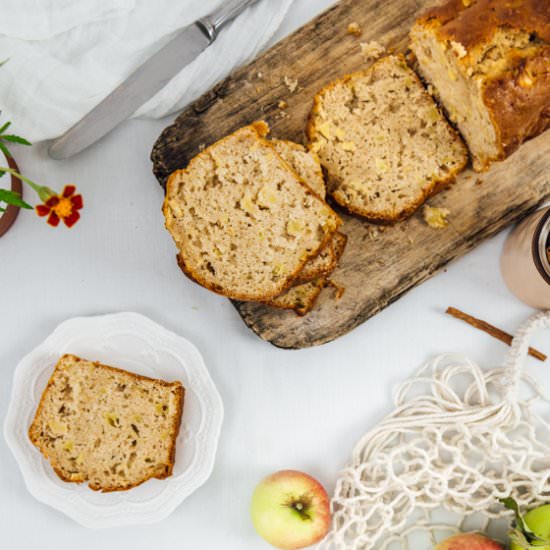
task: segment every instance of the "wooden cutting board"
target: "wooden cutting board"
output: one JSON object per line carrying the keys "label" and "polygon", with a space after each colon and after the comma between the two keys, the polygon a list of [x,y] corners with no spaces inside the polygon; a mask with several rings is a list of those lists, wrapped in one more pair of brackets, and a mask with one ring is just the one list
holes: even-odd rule
{"label": "wooden cutting board", "polygon": [[[407,221],[392,227],[378,227],[342,213],[344,221],[343,230],[349,237],[348,245],[340,266],[331,278],[346,290],[338,300],[333,289],[324,290],[314,310],[303,319],[292,312],[277,310],[259,304],[234,303],[246,324],[262,338],[281,348],[304,348],[329,342],[353,329],[454,260],[550,199],[550,131],[529,142],[505,162],[495,164],[487,173],[477,174],[469,170],[461,174],[453,186],[430,201],[431,206],[442,206],[451,209],[449,228],[441,230],[432,229],[423,222],[419,213]],[[166,129],[155,144],[152,154],[155,174],[162,185],[171,172],[184,166],[202,147],[255,120],[264,119],[271,125],[273,137],[304,141],[304,129],[314,94],[331,80],[344,74],[368,66],[361,53],[360,43],[375,40],[392,51],[406,51],[408,32],[416,16],[429,3],[422,0],[343,0],[248,65],[237,71],[206,94],[179,116],[175,123]],[[347,34],[347,27],[354,21],[364,29],[360,38]],[[285,110],[279,107],[281,100],[289,105]]]}

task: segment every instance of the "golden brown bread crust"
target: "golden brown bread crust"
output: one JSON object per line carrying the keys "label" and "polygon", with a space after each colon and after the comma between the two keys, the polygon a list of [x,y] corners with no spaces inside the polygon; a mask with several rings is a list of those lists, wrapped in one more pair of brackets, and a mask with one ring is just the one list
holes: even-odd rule
{"label": "golden brown bread crust", "polygon": [[[116,492],[129,490],[142,484],[152,478],[160,479],[164,479],[172,475],[176,452],[176,440],[180,429],[185,397],[185,389],[181,383],[177,381],[171,383],[158,379],[154,379],[97,362],[92,362],[95,365],[111,371],[128,375],[137,380],[143,380],[152,381],[162,386],[174,388],[178,395],[178,411],[175,417],[171,437],[170,461],[163,473],[157,474],[153,473],[149,476],[138,483],[121,487],[105,488],[89,485],[91,490],[105,492]],[[71,359],[76,362],[81,362],[81,358],[71,354],[64,354],[58,361],[41,396],[38,406],[28,432],[29,439],[34,444],[45,457],[44,450],[40,444],[36,429],[35,420],[40,416],[48,391],[53,384],[55,375],[64,358]],[[52,468],[62,481],[70,483],[81,483],[87,480],[83,478],[79,479],[71,479],[64,475],[62,471],[52,465]]]}
{"label": "golden brown bread crust", "polygon": [[442,5],[430,8],[419,17],[417,24],[433,29],[440,40],[461,44],[468,53],[460,62],[475,69],[475,63],[470,58],[470,54],[489,44],[500,28],[512,33],[529,33],[531,47],[521,50],[509,49],[505,63],[500,65],[495,73],[488,74],[483,82],[483,101],[487,107],[497,135],[498,157],[488,160],[483,168],[488,168],[490,160],[500,160],[510,155],[525,141],[540,134],[550,127],[550,0],[450,0]]}
{"label": "golden brown bread crust", "polygon": [[[484,97],[485,103],[490,110],[497,131],[504,156],[510,155],[525,141],[542,133],[550,127],[550,46],[545,46],[534,56],[527,58],[517,55],[510,56],[508,70],[497,77],[486,82]],[[523,80],[526,75],[535,75],[530,86],[526,87]]]}
{"label": "golden brown bread crust", "polygon": [[536,34],[543,41],[550,42],[550,3],[546,0],[450,0],[444,4],[427,9],[419,18],[418,22],[429,25],[435,22],[438,27],[438,32],[441,38],[461,43],[465,48],[469,49],[481,43],[489,41],[499,27],[503,26]]}

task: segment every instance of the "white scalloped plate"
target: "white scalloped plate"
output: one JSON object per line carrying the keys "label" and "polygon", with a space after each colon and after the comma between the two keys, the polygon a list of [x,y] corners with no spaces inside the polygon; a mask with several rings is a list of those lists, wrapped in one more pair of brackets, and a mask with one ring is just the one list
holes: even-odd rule
{"label": "white scalloped plate", "polygon": [[[15,371],[12,396],[4,426],[5,438],[19,465],[28,489],[35,498],[64,513],[84,526],[92,528],[101,528],[158,522],[169,516],[180,503],[203,484],[211,474],[223,418],[223,405],[219,394],[197,349],[187,340],[167,330],[143,316],[133,313],[120,313],[106,316],[70,319],[61,324],[42,344],[21,360]],[[147,376],[169,380],[180,380],[186,388],[185,403],[181,429],[177,441],[176,461],[173,476],[165,480],[151,480],[129,491],[105,494],[92,491],[85,485],[70,484],[61,481],[28,438],[27,433],[41,395],[59,357],[65,353],[72,353],[90,360],[99,361]]]}

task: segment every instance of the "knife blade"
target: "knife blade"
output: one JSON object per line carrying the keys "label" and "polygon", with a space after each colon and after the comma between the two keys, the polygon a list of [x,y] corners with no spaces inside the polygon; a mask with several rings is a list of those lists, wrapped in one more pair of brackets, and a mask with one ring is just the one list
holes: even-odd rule
{"label": "knife blade", "polygon": [[225,24],[236,17],[249,6],[259,0],[231,0],[224,3],[219,10],[179,31],[175,37],[147,60],[110,94],[64,134],[52,143],[47,153],[54,159],[59,160],[68,158],[82,151],[100,139],[133,114],[137,109],[158,92],[178,73],[214,42],[219,32]]}

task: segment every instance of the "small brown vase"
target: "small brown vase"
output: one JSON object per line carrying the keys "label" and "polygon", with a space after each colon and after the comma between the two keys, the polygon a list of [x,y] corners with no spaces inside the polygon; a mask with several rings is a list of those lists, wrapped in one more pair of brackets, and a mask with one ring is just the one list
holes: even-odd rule
{"label": "small brown vase", "polygon": [[[16,220],[20,210],[20,208],[12,205],[8,205],[4,213],[0,213],[0,238],[9,230]],[[17,192],[23,198],[23,186],[21,180],[15,176],[11,175],[11,190]],[[13,158],[4,156],[7,162],[9,167],[19,172],[18,166],[17,165]]]}

